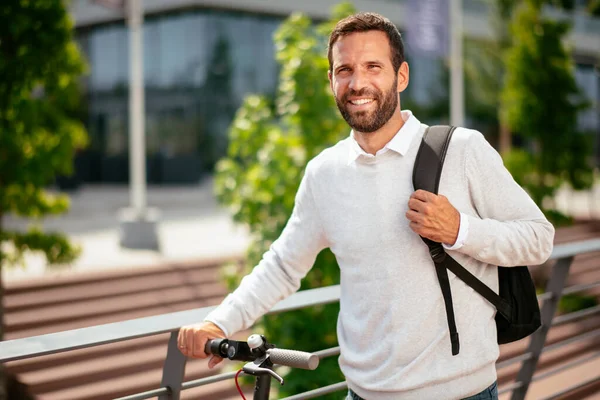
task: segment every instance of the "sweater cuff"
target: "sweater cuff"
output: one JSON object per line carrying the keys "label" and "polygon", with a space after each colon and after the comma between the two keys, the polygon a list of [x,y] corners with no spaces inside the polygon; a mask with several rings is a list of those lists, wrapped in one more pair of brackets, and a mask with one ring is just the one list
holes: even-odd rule
{"label": "sweater cuff", "polygon": [[469,236],[467,241],[465,241],[459,251],[463,254],[467,255],[478,260],[483,261],[481,258],[481,251],[487,249],[489,250],[491,243],[489,243],[490,239],[488,233],[490,229],[482,219],[472,216],[467,215],[466,218],[468,220],[469,228]]}
{"label": "sweater cuff", "polygon": [[207,315],[204,319],[204,321],[213,323],[217,326],[222,330],[226,337],[230,337],[237,332],[242,329],[241,323],[237,323],[234,321],[240,321],[241,317],[238,310],[232,306],[226,305],[221,305],[215,309]]}
{"label": "sweater cuff", "polygon": [[459,230],[456,241],[452,246],[445,244],[442,246],[447,250],[458,250],[463,246],[467,239],[469,232],[469,221],[468,217],[464,214],[460,212],[460,217]]}
{"label": "sweater cuff", "polygon": [[229,337],[232,336],[228,334],[228,331],[226,327],[219,322],[215,320],[209,319],[208,315],[207,318],[204,319],[204,322],[209,322],[213,324],[219,328],[224,333],[225,337]]}

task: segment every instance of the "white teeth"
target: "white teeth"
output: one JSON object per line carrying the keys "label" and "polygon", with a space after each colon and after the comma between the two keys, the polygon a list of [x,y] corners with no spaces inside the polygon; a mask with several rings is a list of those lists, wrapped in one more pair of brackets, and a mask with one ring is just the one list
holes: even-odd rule
{"label": "white teeth", "polygon": [[373,99],[360,99],[356,100],[352,100],[351,103],[355,105],[361,105],[369,103],[373,101]]}

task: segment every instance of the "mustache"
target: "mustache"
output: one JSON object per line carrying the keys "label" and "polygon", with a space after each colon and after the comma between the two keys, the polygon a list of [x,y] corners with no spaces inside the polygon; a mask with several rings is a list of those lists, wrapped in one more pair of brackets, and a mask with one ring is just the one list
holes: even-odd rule
{"label": "mustache", "polygon": [[380,98],[380,94],[376,91],[370,89],[364,88],[358,91],[352,90],[352,89],[345,93],[342,100],[345,103],[349,101],[349,97],[353,96],[360,97],[364,97],[368,96],[372,97],[377,100]]}

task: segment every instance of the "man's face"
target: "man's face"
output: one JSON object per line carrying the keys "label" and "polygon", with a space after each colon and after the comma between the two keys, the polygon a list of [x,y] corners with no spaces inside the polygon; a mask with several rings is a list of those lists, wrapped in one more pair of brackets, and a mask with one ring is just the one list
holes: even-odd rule
{"label": "man's face", "polygon": [[[332,70],[329,76],[333,93],[338,107],[344,119],[354,130],[363,133],[370,133],[378,130],[385,125],[399,107],[399,97],[398,92],[405,88],[403,71],[409,67],[404,63],[401,68],[402,71],[394,72],[391,60],[391,51],[387,35],[380,31],[369,31],[350,34],[339,38],[332,48]],[[399,76],[403,82],[399,86]]]}

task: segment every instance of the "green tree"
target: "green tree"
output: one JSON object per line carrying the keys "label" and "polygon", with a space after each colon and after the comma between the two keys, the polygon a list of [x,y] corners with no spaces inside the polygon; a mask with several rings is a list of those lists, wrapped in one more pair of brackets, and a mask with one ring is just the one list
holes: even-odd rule
{"label": "green tree", "polygon": [[[488,139],[498,138],[497,147],[502,154],[510,150],[512,140],[510,131],[500,112],[500,93],[502,89],[505,66],[503,62],[503,55],[511,44],[511,36],[509,30],[510,21],[515,7],[521,0],[489,0],[489,20],[493,33],[493,40],[483,39],[464,38],[464,59],[465,91],[465,106],[469,116],[473,121],[477,128],[485,132]],[[449,88],[449,78],[444,83],[445,88]],[[445,96],[449,101],[449,95]]]}
{"label": "green tree", "polygon": [[[73,38],[73,28],[63,0],[34,1],[24,0],[3,0],[0,6],[0,269],[17,264],[22,258],[23,254],[29,251],[42,251],[50,264],[71,261],[78,252],[69,243],[65,236],[58,233],[43,233],[39,228],[33,227],[27,232],[8,231],[2,225],[2,217],[10,213],[26,217],[37,217],[64,212],[68,207],[68,199],[64,196],[50,194],[43,189],[53,182],[56,176],[71,173],[74,150],[86,144],[86,135],[82,124],[75,119],[80,102],[77,86],[77,79],[84,70],[84,64]],[[0,385],[0,398],[6,398],[4,385]],[[3,311],[0,307],[0,322]],[[0,329],[0,339],[4,333]]]}
{"label": "green tree", "polygon": [[593,181],[588,137],[577,130],[577,114],[587,106],[578,88],[574,76],[574,63],[563,41],[569,29],[568,24],[558,21],[553,21],[543,17],[541,11],[543,0],[527,0],[517,8],[511,24],[512,44],[506,54],[506,80],[501,95],[501,113],[511,130],[521,136],[529,148],[514,150],[504,156],[505,162],[517,181],[526,188],[534,200],[557,225],[565,221],[565,217],[552,208],[551,199],[561,185],[568,183],[575,189],[589,188]]}
{"label": "green tree", "polygon": [[[489,6],[489,19],[493,32],[493,40],[475,40],[465,37],[464,54],[465,83],[466,91],[466,108],[470,116],[480,125],[484,128],[487,136],[498,136],[498,142],[497,146],[501,154],[505,154],[511,150],[513,140],[509,125],[501,108],[501,92],[504,85],[506,64],[505,66],[504,55],[512,47],[511,23],[516,7],[523,3],[523,0],[488,0]],[[576,2],[572,0],[544,0],[540,4],[546,4],[572,11]],[[593,13],[593,2],[588,2],[588,12]]]}
{"label": "green tree", "polygon": [[588,3],[587,7],[587,11],[592,15],[597,17],[600,16],[600,0],[590,0]]}
{"label": "green tree", "polygon": [[505,66],[502,61],[503,55],[511,46],[510,23],[514,9],[521,0],[494,0],[492,4],[490,16],[492,26],[495,32],[495,40],[489,48],[491,52],[482,51],[482,54],[488,55],[487,60],[492,62],[487,64],[493,69],[495,74],[489,82],[493,82],[492,93],[494,107],[496,111],[496,117],[498,120],[498,133],[499,138],[498,145],[500,153],[504,154],[510,151],[512,147],[512,136],[507,122],[503,118],[500,105],[500,94],[503,83],[505,71]]}
{"label": "green tree", "polygon": [[[494,33],[493,39],[484,39],[464,38],[463,63],[465,87],[465,108],[471,122],[474,127],[484,132],[490,141],[499,136],[498,147],[501,152],[509,151],[511,139],[510,132],[505,123],[501,120],[499,111],[500,93],[502,86],[504,70],[502,55],[510,45],[510,36],[508,29],[513,9],[520,0],[489,0],[489,15],[490,25]],[[402,107],[411,109],[424,121],[439,121],[443,123],[449,123],[450,80],[449,67],[449,58],[439,64],[441,79],[432,84],[428,91],[433,95],[433,100],[426,104],[417,104],[408,97],[403,99]],[[406,55],[410,64],[411,53]]]}
{"label": "green tree", "polygon": [[586,12],[593,16],[600,16],[600,0],[548,0],[549,3],[555,6],[562,8],[567,11],[574,11],[576,8],[578,6]]}
{"label": "green tree", "polygon": [[[252,234],[252,242],[240,271],[232,265],[228,275],[231,287],[236,287],[240,278],[254,267],[271,244],[280,234],[292,212],[295,196],[307,162],[324,149],[334,144],[349,133],[349,129],[339,114],[327,82],[328,63],[325,48],[328,33],[336,21],[355,12],[350,4],[341,4],[334,9],[332,20],[315,27],[305,15],[293,14],[281,25],[275,34],[276,58],[281,68],[276,104],[272,104],[264,97],[253,95],[246,98],[236,115],[229,132],[228,155],[218,163],[215,182],[216,192],[220,201],[232,209],[234,219],[249,226]],[[279,346],[313,351],[338,345],[335,326],[340,305],[332,304],[263,318],[262,325],[268,338]],[[282,396],[316,388],[343,380],[336,358],[323,359],[317,373],[295,369],[286,374],[286,385],[279,391]],[[326,249],[318,257],[312,270],[302,282],[301,290],[331,285],[339,283],[339,268],[333,254]]]}

